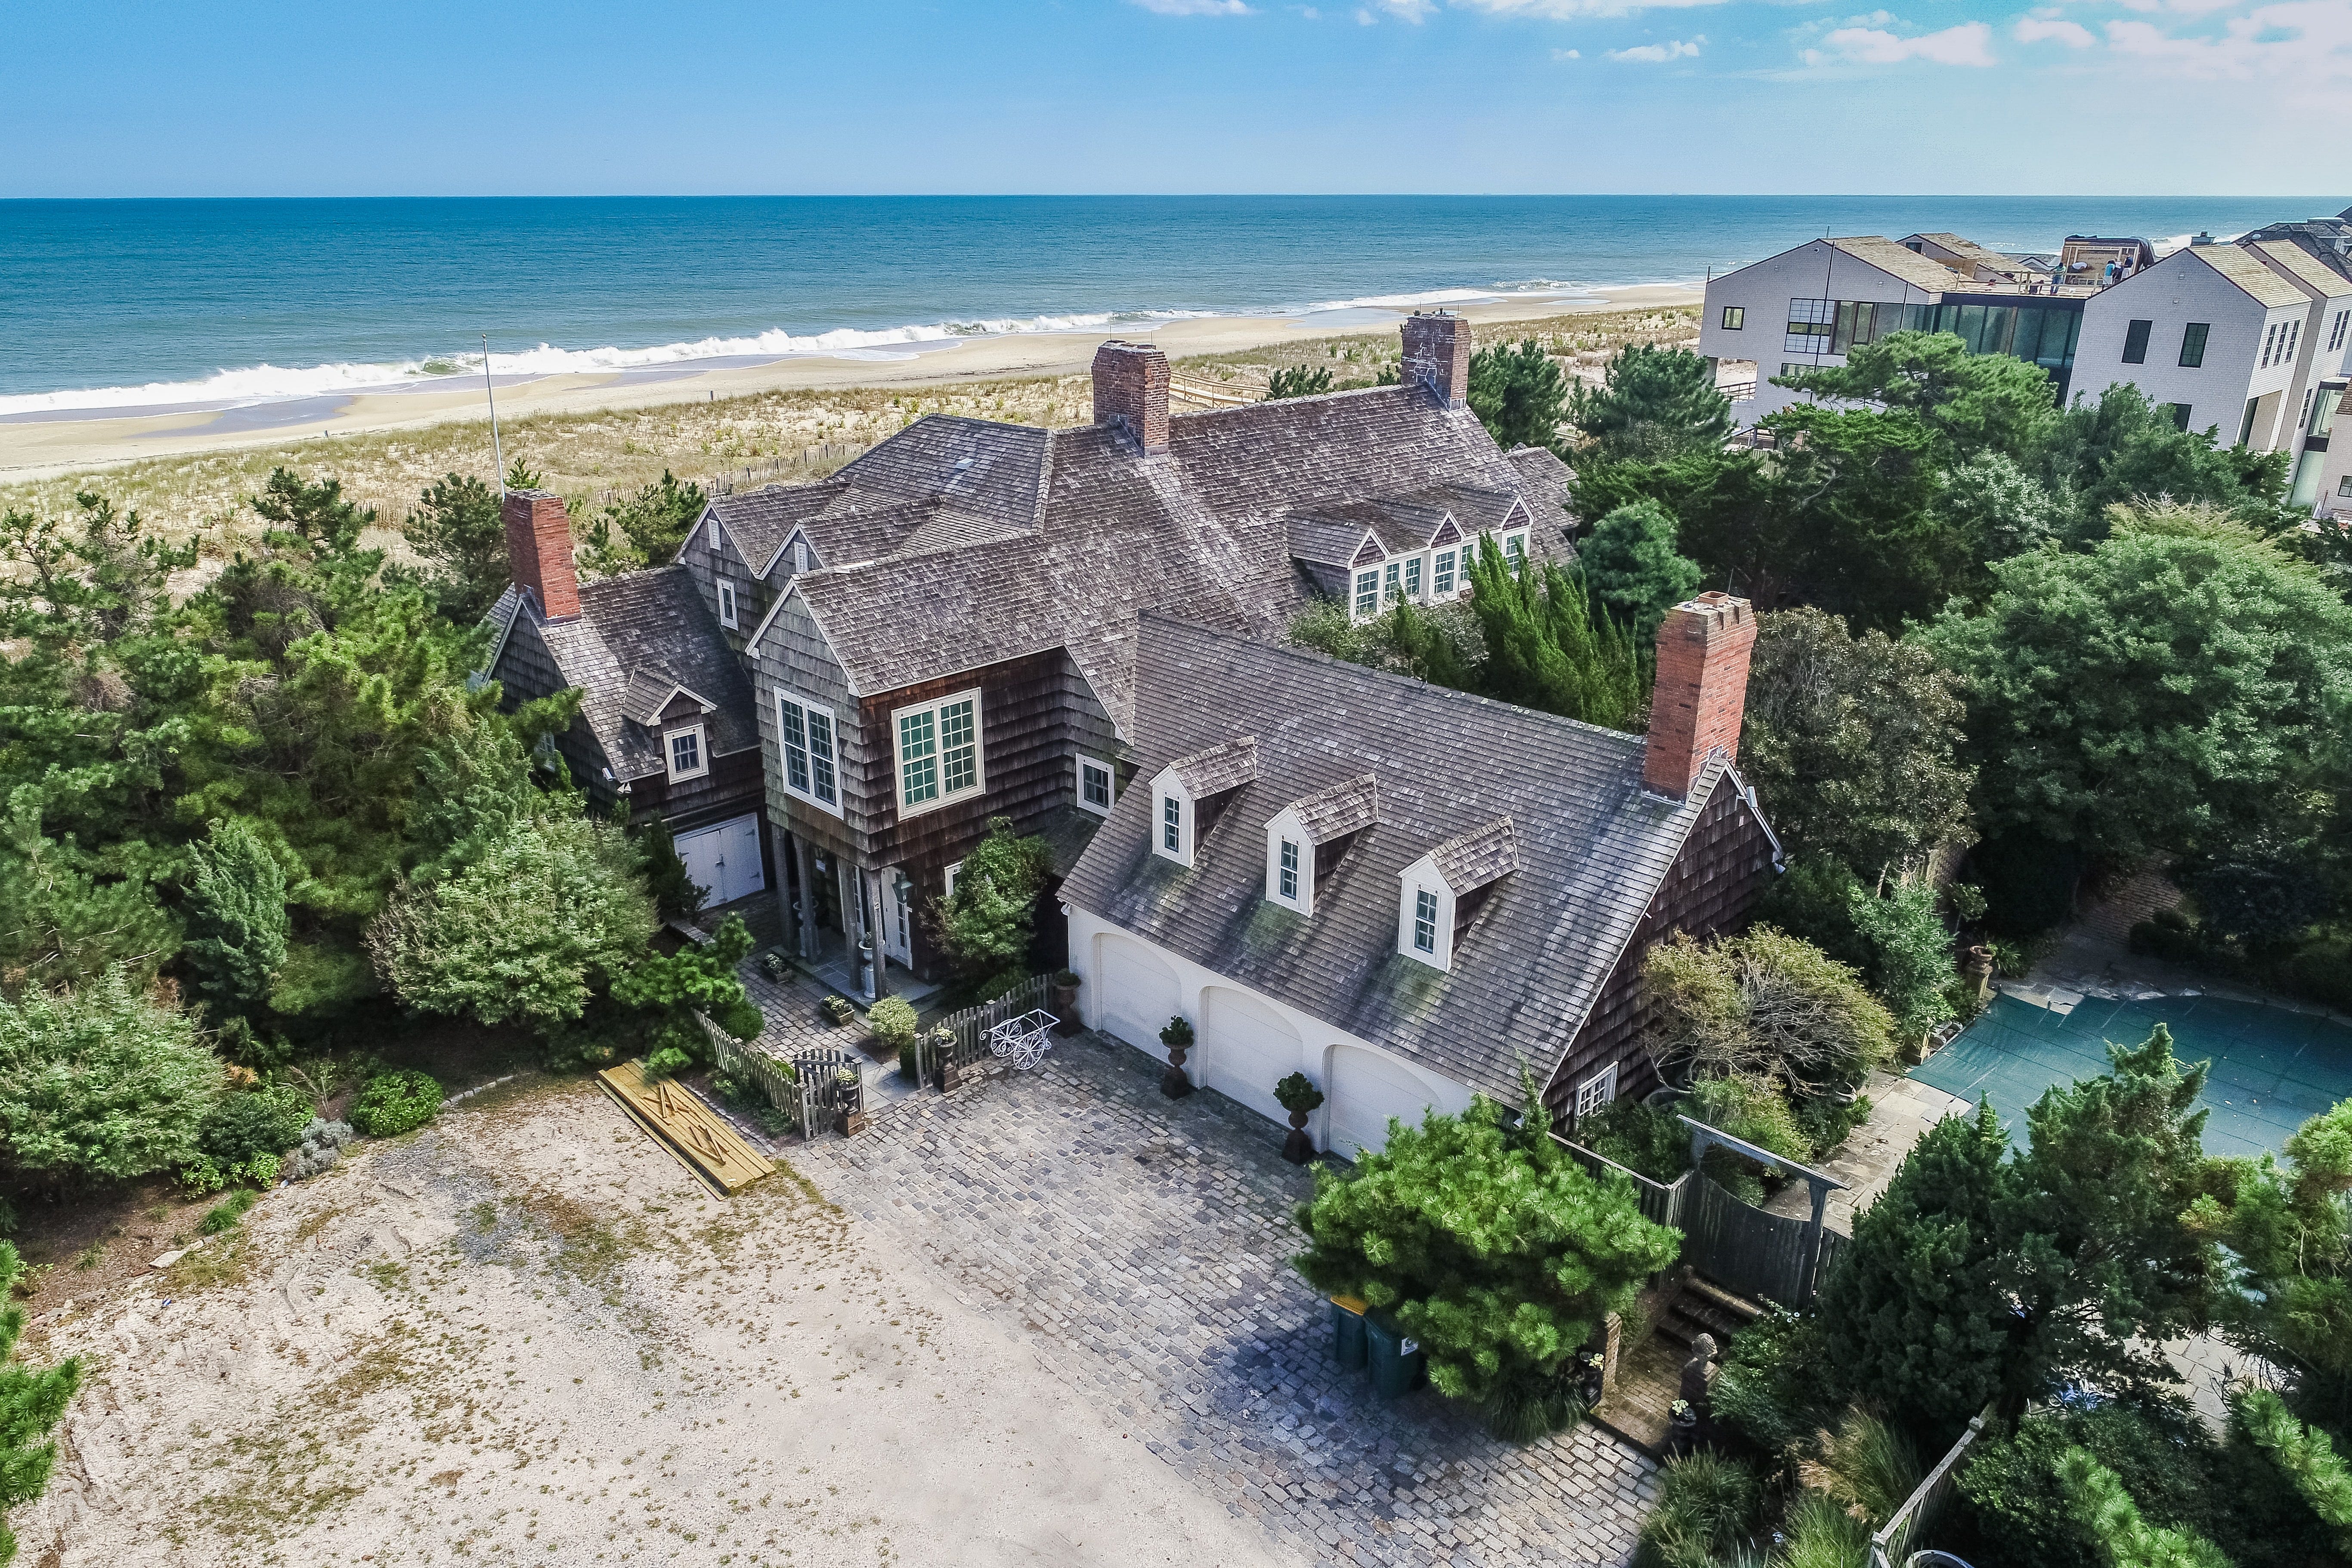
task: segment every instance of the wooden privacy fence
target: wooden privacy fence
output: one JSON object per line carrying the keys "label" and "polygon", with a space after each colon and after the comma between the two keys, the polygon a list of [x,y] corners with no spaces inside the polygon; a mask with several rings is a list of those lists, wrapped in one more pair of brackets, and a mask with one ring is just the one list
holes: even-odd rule
{"label": "wooden privacy fence", "polygon": [[1590,1173],[1598,1178],[1621,1173],[1633,1184],[1643,1216],[1659,1225],[1683,1228],[1687,1195],[1696,1174],[1688,1171],[1669,1184],[1661,1184],[1612,1161],[1555,1132],[1552,1137]]}
{"label": "wooden privacy fence", "polygon": [[1953,1489],[1961,1460],[1991,1420],[1993,1406],[1989,1405],[1984,1412],[1971,1419],[1966,1431],[1885,1525],[1872,1537],[1870,1544],[1870,1568],[1903,1568],[1933,1523]]}
{"label": "wooden privacy fence", "polygon": [[1847,1238],[1823,1228],[1814,1241],[1812,1222],[1804,1218],[1774,1215],[1748,1204],[1707,1177],[1695,1173],[1682,1226],[1685,1233],[1683,1258],[1696,1272],[1735,1294],[1754,1300],[1773,1300],[1796,1310],[1805,1306]]}
{"label": "wooden privacy fence", "polygon": [[[948,1059],[961,1076],[994,1060],[988,1043],[988,1032],[996,1025],[1043,1005],[1050,985],[1051,974],[1041,973],[1021,983],[998,1000],[940,1017],[931,1027],[949,1031],[955,1037]],[[932,1064],[925,1062],[927,1072]]]}

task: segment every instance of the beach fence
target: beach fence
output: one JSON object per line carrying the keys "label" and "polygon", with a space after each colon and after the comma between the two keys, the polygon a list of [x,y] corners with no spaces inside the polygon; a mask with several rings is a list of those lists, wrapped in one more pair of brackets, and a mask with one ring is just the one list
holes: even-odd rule
{"label": "beach fence", "polygon": [[[687,481],[698,486],[707,496],[728,496],[788,479],[804,478],[811,470],[824,464],[846,464],[871,449],[869,443],[817,443],[803,447],[797,457],[785,456],[738,467]],[[618,505],[633,498],[635,492],[608,488],[593,495],[590,504],[597,508]]]}
{"label": "beach fence", "polygon": [[1972,1418],[1966,1431],[1885,1525],[1870,1539],[1869,1568],[1905,1568],[1915,1550],[1923,1544],[1926,1536],[1952,1491],[1962,1459],[1990,1424],[1995,1408],[1989,1404],[1984,1412]]}

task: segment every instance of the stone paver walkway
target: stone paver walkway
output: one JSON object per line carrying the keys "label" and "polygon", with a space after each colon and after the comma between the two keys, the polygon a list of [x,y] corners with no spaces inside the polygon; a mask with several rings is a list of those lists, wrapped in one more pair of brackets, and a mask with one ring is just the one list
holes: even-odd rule
{"label": "stone paver walkway", "polygon": [[1158,1094],[1159,1068],[1130,1048],[1086,1034],[1060,1042],[1042,1068],[890,1107],[866,1135],[794,1149],[792,1159],[830,1197],[933,1265],[959,1296],[1036,1336],[1044,1363],[1076,1394],[1112,1413],[1150,1452],[1310,1561],[1387,1564],[1622,1563],[1656,1486],[1649,1459],[1590,1426],[1524,1448],[1491,1440],[1467,1414],[1428,1389],[1383,1405],[1361,1372],[1342,1372],[1332,1358],[1324,1304],[1287,1266],[1300,1241],[1288,1213],[1312,1188],[1308,1175],[1279,1160],[1282,1130],[1207,1091],[1173,1103]]}
{"label": "stone paver walkway", "polygon": [[[1843,1189],[1832,1191],[1824,1208],[1825,1226],[1851,1237],[1855,1216],[1875,1202],[1920,1136],[1947,1115],[1973,1113],[1972,1103],[1927,1083],[1882,1071],[1874,1073],[1864,1089],[1871,1102],[1871,1114],[1819,1168],[1847,1184]],[[1802,1217],[1810,1215],[1810,1193],[1805,1183],[1793,1181],[1785,1184],[1766,1205],[1769,1213]]]}

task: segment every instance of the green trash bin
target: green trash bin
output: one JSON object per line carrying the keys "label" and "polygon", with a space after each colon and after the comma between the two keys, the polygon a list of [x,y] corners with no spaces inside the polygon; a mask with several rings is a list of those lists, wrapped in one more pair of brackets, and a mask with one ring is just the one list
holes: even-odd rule
{"label": "green trash bin", "polygon": [[1334,1297],[1329,1299],[1330,1314],[1334,1335],[1334,1354],[1342,1369],[1362,1369],[1368,1363],[1364,1314],[1368,1304],[1353,1297]]}
{"label": "green trash bin", "polygon": [[1405,1336],[1394,1323],[1370,1314],[1364,1320],[1369,1367],[1375,1394],[1383,1398],[1397,1398],[1420,1385],[1425,1374],[1424,1358],[1417,1342]]}

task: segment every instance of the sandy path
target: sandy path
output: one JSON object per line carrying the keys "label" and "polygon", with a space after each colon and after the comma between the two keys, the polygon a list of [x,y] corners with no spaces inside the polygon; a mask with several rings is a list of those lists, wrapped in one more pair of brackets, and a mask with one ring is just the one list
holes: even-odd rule
{"label": "sandy path", "polygon": [[1058,1384],[1038,1355],[787,1173],[725,1204],[712,1198],[588,1084],[539,1080],[471,1103],[407,1140],[371,1147],[324,1177],[273,1195],[250,1214],[239,1242],[243,1278],[202,1287],[150,1275],[118,1298],[51,1326],[35,1354],[82,1353],[91,1373],[68,1418],[50,1495],[16,1518],[26,1564],[211,1563],[652,1563],[793,1564],[1272,1563],[1285,1559]]}

